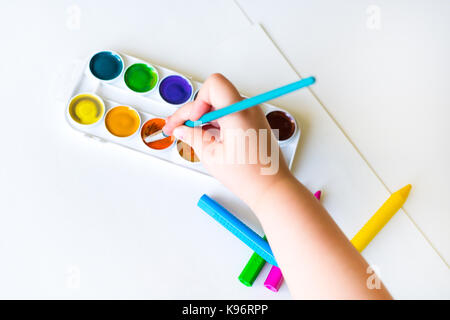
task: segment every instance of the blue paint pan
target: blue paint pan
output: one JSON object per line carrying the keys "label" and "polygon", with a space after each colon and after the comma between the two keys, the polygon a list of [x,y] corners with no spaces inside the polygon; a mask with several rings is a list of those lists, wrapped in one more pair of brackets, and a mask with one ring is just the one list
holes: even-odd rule
{"label": "blue paint pan", "polygon": [[115,52],[111,51],[101,51],[92,56],[89,63],[89,67],[90,71],[94,77],[100,80],[106,81],[110,81],[115,79],[121,75],[124,68],[124,64],[123,60],[120,55]]}

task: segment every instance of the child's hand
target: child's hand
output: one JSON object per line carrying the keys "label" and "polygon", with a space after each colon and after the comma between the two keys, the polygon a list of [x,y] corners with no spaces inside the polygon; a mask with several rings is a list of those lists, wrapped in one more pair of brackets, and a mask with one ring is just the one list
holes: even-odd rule
{"label": "child's hand", "polygon": [[209,77],[201,88],[195,101],[187,104],[182,107],[169,117],[163,130],[165,134],[172,135],[193,147],[196,153],[208,171],[248,204],[252,206],[266,191],[269,187],[279,181],[291,176],[263,112],[259,106],[251,108],[223,117],[204,127],[191,128],[183,125],[186,120],[197,121],[204,113],[227,106],[243,99],[233,85],[222,74],[214,74]]}

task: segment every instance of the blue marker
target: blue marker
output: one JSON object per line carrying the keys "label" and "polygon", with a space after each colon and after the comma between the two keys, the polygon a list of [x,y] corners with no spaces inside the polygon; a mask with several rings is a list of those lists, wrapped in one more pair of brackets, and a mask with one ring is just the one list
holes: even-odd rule
{"label": "blue marker", "polygon": [[267,242],[255,232],[214,200],[206,195],[203,195],[198,202],[198,206],[222,225],[242,241],[261,257],[269,263],[275,266],[278,266],[268,242]]}

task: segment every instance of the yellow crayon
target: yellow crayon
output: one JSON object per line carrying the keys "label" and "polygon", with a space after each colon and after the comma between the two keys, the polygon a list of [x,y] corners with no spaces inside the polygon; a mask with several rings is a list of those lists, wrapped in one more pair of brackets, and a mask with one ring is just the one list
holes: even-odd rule
{"label": "yellow crayon", "polygon": [[361,252],[393,216],[404,204],[408,196],[411,189],[411,185],[410,184],[393,193],[388,199],[378,210],[353,238],[351,242],[358,251]]}

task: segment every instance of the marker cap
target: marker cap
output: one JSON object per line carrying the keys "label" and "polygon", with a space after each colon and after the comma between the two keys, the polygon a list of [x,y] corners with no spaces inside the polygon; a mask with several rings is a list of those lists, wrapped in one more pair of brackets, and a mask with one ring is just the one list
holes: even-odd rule
{"label": "marker cap", "polygon": [[265,282],[264,281],[264,286],[270,290],[276,292],[278,292],[283,280],[283,277],[280,268],[273,266],[270,271],[268,276]]}

